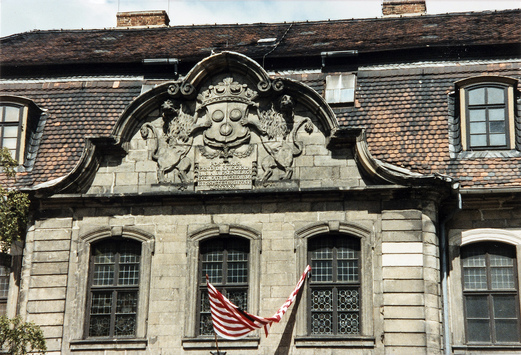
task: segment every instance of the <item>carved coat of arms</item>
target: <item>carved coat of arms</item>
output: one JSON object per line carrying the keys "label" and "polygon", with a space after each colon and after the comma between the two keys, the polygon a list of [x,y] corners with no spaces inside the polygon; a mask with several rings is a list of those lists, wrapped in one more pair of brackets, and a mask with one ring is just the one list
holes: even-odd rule
{"label": "carved coat of arms", "polygon": [[[216,189],[251,188],[257,180],[263,186],[272,179],[275,171],[280,170],[280,179],[291,179],[293,175],[294,158],[302,153],[302,142],[297,139],[297,133],[303,126],[306,132],[311,133],[314,127],[308,117],[296,117],[294,111],[296,103],[291,95],[280,95],[275,99],[263,98],[262,105],[258,92],[230,77],[226,77],[217,84],[209,86],[198,94],[195,103],[177,98],[178,89],[174,86],[168,91],[173,98],[164,101],[161,107],[162,117],[162,127],[156,127],[150,122],[144,123],[141,128],[141,136],[149,142],[150,158],[158,163],[157,178],[159,183],[176,183],[186,185],[192,175],[195,185],[204,172],[205,183],[210,183],[215,179],[215,185],[206,185]],[[263,168],[262,174],[257,173],[258,165]],[[199,143],[194,149],[194,141],[197,137]],[[253,133],[256,138],[252,144]],[[251,180],[248,185],[244,180]],[[260,106],[269,108],[262,110]]]}

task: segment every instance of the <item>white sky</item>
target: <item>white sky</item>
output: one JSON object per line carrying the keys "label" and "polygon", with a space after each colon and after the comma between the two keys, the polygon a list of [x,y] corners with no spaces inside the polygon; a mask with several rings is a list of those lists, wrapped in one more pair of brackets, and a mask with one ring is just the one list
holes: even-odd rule
{"label": "white sky", "polygon": [[[7,36],[12,34],[34,30],[96,28],[108,28],[116,26],[116,15],[117,11],[166,10],[170,18],[170,25],[179,25],[218,23],[243,23],[296,21],[380,17],[382,0],[276,0],[269,1],[251,0],[97,0],[0,0],[0,36]],[[427,14],[455,12],[512,9],[521,7],[521,0],[427,0]]]}

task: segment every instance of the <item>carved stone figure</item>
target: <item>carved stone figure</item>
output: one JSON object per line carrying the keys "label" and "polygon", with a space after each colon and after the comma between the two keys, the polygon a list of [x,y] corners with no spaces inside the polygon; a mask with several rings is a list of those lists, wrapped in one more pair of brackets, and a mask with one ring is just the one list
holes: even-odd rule
{"label": "carved stone figure", "polygon": [[261,113],[261,121],[262,127],[268,137],[268,141],[263,140],[262,143],[268,154],[262,161],[261,165],[264,171],[261,181],[266,182],[273,174],[276,168],[281,170],[285,173],[280,179],[291,179],[293,172],[293,163],[294,157],[302,154],[303,143],[297,140],[297,132],[303,125],[306,132],[310,134],[313,130],[313,126],[310,119],[306,117],[295,117],[294,112],[295,104],[293,98],[289,95],[282,95],[278,102],[278,109],[273,104],[270,110]]}
{"label": "carved stone figure", "polygon": [[141,134],[144,139],[150,138],[154,141],[153,146],[156,148],[152,150],[151,158],[156,161],[158,165],[157,176],[159,184],[167,182],[166,177],[167,173],[173,171],[175,175],[180,181],[183,184],[187,182],[187,174],[190,170],[192,165],[191,159],[186,156],[191,148],[193,138],[190,135],[194,122],[198,118],[185,113],[181,103],[178,109],[171,100],[167,100],[162,106],[164,122],[164,133],[160,133],[160,131],[150,123],[145,123],[141,128]]}

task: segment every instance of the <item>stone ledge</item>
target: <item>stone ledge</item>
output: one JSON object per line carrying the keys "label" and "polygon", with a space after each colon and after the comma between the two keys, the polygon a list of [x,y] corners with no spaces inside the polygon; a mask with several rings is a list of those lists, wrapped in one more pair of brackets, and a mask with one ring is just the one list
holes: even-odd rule
{"label": "stone ledge", "polygon": [[509,354],[514,353],[521,352],[521,344],[517,345],[484,345],[486,344],[481,345],[475,344],[477,345],[453,345],[452,347],[454,355],[475,354]]}
{"label": "stone ledge", "polygon": [[[260,338],[256,337],[252,337],[250,338],[244,338],[240,340],[236,340],[218,339],[219,349],[254,349],[258,348],[260,342]],[[183,349],[187,350],[208,349],[215,349],[215,338],[183,338],[182,343]]]}
{"label": "stone ledge", "polygon": [[70,342],[70,350],[73,351],[98,350],[146,350],[148,342],[147,339],[89,339],[87,340],[74,340]]}
{"label": "stone ledge", "polygon": [[375,337],[353,336],[340,336],[336,337],[318,336],[301,336],[299,337],[295,337],[294,342],[297,348],[344,348],[375,348]]}

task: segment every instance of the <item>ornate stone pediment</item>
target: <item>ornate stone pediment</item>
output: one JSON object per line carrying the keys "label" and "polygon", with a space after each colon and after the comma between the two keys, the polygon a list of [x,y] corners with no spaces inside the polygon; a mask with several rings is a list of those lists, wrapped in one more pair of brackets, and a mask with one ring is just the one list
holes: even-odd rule
{"label": "ornate stone pediment", "polygon": [[[246,57],[232,53],[221,53],[202,62],[191,71],[184,80],[163,85],[155,97],[158,115],[150,117],[139,127],[141,138],[145,140],[149,159],[157,164],[157,184],[175,186],[180,189],[209,190],[233,190],[262,188],[275,185],[298,186],[299,180],[295,173],[296,161],[303,153],[304,141],[312,142],[318,136],[322,137],[334,129],[329,123],[336,122],[324,101],[311,89],[297,82],[281,79],[271,80],[263,69]],[[323,105],[327,120],[316,116],[316,108],[309,110],[310,105]],[[227,64],[224,69],[216,65],[225,57]]]}

